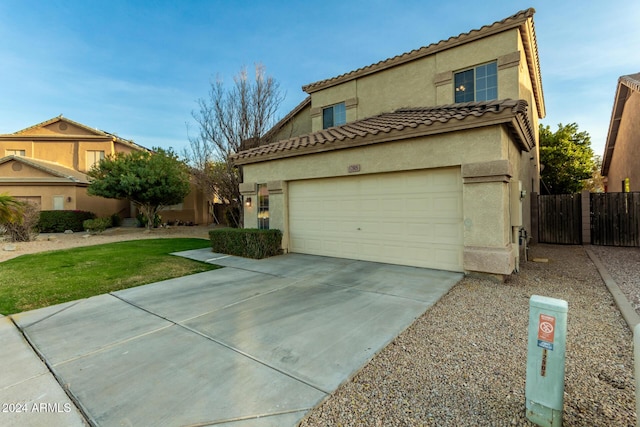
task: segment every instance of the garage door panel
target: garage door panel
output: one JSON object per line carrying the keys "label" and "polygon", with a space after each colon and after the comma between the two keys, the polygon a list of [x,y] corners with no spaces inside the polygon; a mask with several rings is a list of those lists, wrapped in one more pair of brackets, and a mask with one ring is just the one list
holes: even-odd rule
{"label": "garage door panel", "polygon": [[298,252],[451,270],[462,271],[463,228],[462,223],[462,182],[459,168],[440,169],[289,182],[289,225],[290,245],[292,252]]}

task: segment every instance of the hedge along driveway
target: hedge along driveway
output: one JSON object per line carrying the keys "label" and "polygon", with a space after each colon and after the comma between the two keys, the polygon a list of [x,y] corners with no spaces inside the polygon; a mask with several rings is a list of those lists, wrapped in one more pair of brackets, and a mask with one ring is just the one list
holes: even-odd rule
{"label": "hedge along driveway", "polygon": [[169,255],[173,252],[210,247],[210,242],[205,239],[189,238],[157,239],[128,241],[87,247],[25,255],[1,263],[0,286],[0,313],[5,315],[34,309],[150,283],[220,268],[219,266],[204,263]]}
{"label": "hedge along driveway", "polygon": [[211,230],[209,233],[213,252],[250,258],[259,259],[276,255],[281,253],[282,232],[277,229],[255,229],[222,228]]}

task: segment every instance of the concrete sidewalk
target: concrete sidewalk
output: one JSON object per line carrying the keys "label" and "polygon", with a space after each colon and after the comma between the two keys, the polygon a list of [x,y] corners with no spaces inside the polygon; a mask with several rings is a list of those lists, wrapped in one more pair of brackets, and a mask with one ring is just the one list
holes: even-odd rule
{"label": "concrete sidewalk", "polygon": [[[103,295],[11,316],[92,424],[104,426],[139,425],[163,425],[294,426],[310,410],[345,381],[462,278],[462,274],[350,260],[292,254],[261,260],[251,260],[214,254],[207,249],[186,252],[179,255],[226,266],[225,268]],[[1,351],[2,361],[9,360],[20,378],[4,381],[4,367],[0,393],[2,402],[33,399],[39,392],[26,386],[33,375],[48,378],[48,394],[40,397],[44,403],[71,402],[6,317],[0,332],[3,344],[7,335],[16,342],[13,350]],[[82,418],[75,410],[62,414],[46,414],[46,425],[82,425]],[[33,414],[0,414],[0,424],[28,425]],[[38,374],[27,373],[32,362],[40,362]]]}

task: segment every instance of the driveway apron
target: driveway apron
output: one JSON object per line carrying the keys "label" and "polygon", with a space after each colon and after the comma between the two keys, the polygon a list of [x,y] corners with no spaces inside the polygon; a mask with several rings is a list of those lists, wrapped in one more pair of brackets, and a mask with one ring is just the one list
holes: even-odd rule
{"label": "driveway apron", "polygon": [[205,425],[235,426],[295,426],[313,408],[350,377],[460,280],[462,274],[425,269],[308,255],[288,254],[258,261],[217,254],[204,249],[175,254],[223,266],[219,269],[14,315],[13,320],[90,423],[102,426],[151,425],[160,426]]}

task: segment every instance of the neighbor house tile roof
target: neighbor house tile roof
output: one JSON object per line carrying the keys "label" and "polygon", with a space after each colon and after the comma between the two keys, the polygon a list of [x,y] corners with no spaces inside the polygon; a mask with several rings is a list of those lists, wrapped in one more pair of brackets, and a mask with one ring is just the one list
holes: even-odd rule
{"label": "neighbor house tile roof", "polygon": [[618,84],[614,100],[614,104],[607,137],[601,171],[601,175],[606,176],[608,175],[611,162],[616,143],[617,137],[625,106],[631,91],[640,92],[640,73],[633,74],[622,76],[618,79]]}
{"label": "neighbor house tile roof", "polygon": [[535,13],[535,9],[529,8],[504,19],[471,31],[413,50],[337,76],[305,85],[301,88],[308,94],[345,82],[384,70],[461,45],[515,28],[521,29],[523,36],[523,44],[526,54],[530,76],[534,91],[534,95],[541,119],[545,114],[539,60],[535,31],[532,18]]}
{"label": "neighbor house tile roof", "polygon": [[0,182],[45,182],[49,183],[53,182],[81,184],[89,184],[89,179],[87,175],[83,173],[56,163],[37,159],[20,156],[9,155],[0,159],[0,164],[12,161],[16,161],[52,175],[48,177],[20,178],[12,177],[4,177],[0,178]]}
{"label": "neighbor house tile roof", "polygon": [[527,103],[523,100],[508,100],[462,103],[434,107],[416,108],[405,108],[323,130],[239,152],[231,157],[235,164],[247,164],[281,158],[354,147],[372,144],[498,124],[506,124],[522,148],[528,151],[535,145],[535,136],[533,127],[527,115]]}
{"label": "neighbor house tile roof", "polygon": [[[104,137],[139,150],[148,151],[150,150],[138,144],[131,140],[125,139],[115,134],[93,128],[67,118],[61,115],[17,131],[11,134],[5,134],[0,136],[6,139],[12,136],[18,136],[30,138],[33,137],[32,131],[39,128],[42,128],[57,122],[64,122],[85,130],[97,137]],[[72,135],[61,134],[59,135],[55,135],[56,138],[68,138]],[[37,135],[41,138],[45,139],[54,137],[54,135]]]}

